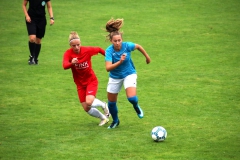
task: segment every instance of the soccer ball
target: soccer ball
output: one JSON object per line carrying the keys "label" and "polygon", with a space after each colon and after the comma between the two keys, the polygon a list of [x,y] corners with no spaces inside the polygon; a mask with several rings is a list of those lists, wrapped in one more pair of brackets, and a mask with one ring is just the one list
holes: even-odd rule
{"label": "soccer ball", "polygon": [[164,141],[165,140],[167,136],[167,132],[165,128],[161,126],[157,126],[153,128],[151,132],[152,139],[156,142]]}

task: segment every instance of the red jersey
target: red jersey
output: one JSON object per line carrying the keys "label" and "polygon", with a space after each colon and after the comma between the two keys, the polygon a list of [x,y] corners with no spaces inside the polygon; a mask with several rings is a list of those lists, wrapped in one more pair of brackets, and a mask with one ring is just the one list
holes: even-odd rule
{"label": "red jersey", "polygon": [[[97,80],[97,78],[92,68],[91,59],[91,57],[100,53],[105,56],[105,52],[102,48],[98,47],[87,47],[81,46],[80,49],[80,53],[75,53],[72,48],[68,49],[64,54],[63,59],[63,67],[64,69],[68,69],[71,68],[73,76],[74,81],[77,86],[82,86],[86,85],[90,82],[96,80]],[[71,62],[73,58],[77,58],[78,59],[78,63],[74,65]]]}

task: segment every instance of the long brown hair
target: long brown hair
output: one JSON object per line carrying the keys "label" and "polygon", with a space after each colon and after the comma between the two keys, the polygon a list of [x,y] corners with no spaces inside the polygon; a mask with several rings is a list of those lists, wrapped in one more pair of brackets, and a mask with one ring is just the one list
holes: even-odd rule
{"label": "long brown hair", "polygon": [[106,24],[106,32],[110,32],[109,33],[106,37],[107,40],[111,41],[113,36],[117,35],[121,35],[121,38],[123,33],[123,32],[118,31],[120,30],[120,29],[123,25],[123,19],[115,19],[111,18]]}

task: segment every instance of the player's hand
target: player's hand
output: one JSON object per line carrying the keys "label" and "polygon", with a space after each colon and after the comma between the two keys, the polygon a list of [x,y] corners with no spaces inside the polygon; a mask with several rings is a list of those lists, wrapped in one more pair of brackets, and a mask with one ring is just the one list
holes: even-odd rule
{"label": "player's hand", "polygon": [[78,63],[78,59],[77,58],[73,58],[71,62],[73,64],[74,64]]}
{"label": "player's hand", "polygon": [[53,25],[54,24],[54,20],[52,19],[50,19],[50,25]]}
{"label": "player's hand", "polygon": [[148,65],[151,61],[151,60],[149,56],[147,56],[146,58],[146,62]]}
{"label": "player's hand", "polygon": [[31,23],[31,19],[28,15],[26,18],[26,21],[29,23]]}
{"label": "player's hand", "polygon": [[120,62],[122,63],[126,58],[127,54],[125,53],[124,52],[121,56]]}

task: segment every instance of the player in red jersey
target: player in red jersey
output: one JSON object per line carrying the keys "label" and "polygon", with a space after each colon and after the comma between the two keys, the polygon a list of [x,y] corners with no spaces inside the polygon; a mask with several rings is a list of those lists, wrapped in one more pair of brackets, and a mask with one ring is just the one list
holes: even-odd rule
{"label": "player in red jersey", "polygon": [[[81,46],[81,43],[80,38],[77,32],[71,32],[69,36],[69,40],[70,46],[71,48],[66,51],[63,56],[63,67],[65,70],[71,68],[73,76],[74,81],[77,87],[78,95],[80,102],[81,103],[84,110],[90,115],[97,118],[101,119],[99,126],[103,126],[105,124],[109,121],[109,112],[108,108],[107,103],[103,102],[96,98],[95,99],[98,87],[98,81],[96,76],[92,68],[91,61],[91,57],[98,54],[99,53],[105,56],[105,52],[102,48],[98,47],[89,47]],[[103,115],[96,107],[100,107],[103,109],[104,113]]]}

